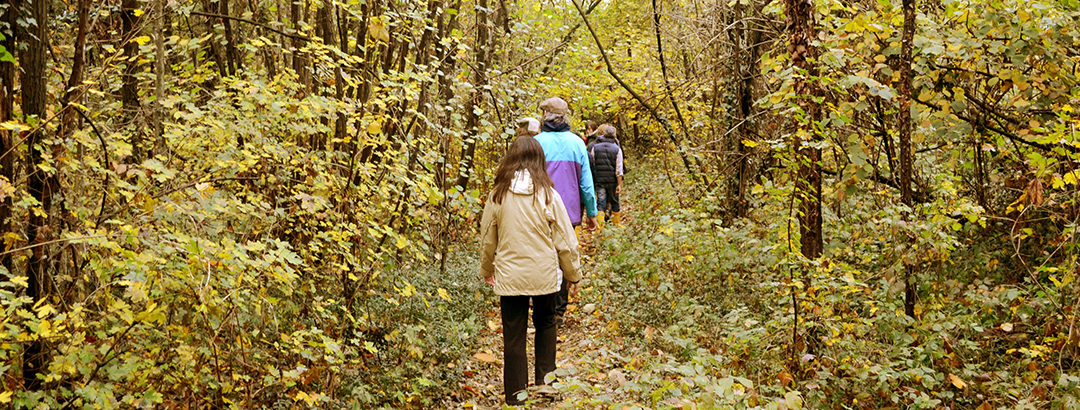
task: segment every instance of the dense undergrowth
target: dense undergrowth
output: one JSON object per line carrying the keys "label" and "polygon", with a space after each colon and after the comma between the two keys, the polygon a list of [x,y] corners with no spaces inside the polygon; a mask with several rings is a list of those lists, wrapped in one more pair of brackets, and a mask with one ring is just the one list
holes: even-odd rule
{"label": "dense undergrowth", "polygon": [[[650,407],[676,405],[682,400],[707,405],[879,408],[997,407],[1070,408],[1079,405],[1075,334],[1069,322],[1077,298],[1069,285],[1047,294],[1047,288],[1025,280],[1011,281],[1008,247],[976,229],[948,230],[935,240],[952,244],[949,259],[920,270],[920,307],[915,320],[904,315],[901,288],[889,248],[889,215],[871,211],[872,201],[858,197],[845,200],[846,216],[827,215],[828,246],[824,260],[810,269],[809,288],[801,286],[802,265],[789,257],[785,201],[759,201],[749,218],[726,227],[715,215],[716,197],[678,198],[661,173],[637,173],[630,181],[636,191],[634,225],[605,235],[598,277],[590,279],[607,312],[621,344],[647,358],[626,368],[635,375],[613,400]],[[790,357],[794,326],[800,355]],[[799,304],[798,324],[791,301],[794,290]],[[567,381],[564,390],[573,391],[575,384]]]}

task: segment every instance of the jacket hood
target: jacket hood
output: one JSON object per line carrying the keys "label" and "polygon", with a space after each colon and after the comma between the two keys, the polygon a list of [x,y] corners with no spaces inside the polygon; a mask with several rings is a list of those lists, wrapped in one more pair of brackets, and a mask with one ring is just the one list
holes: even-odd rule
{"label": "jacket hood", "polygon": [[570,130],[570,125],[564,115],[558,115],[550,114],[544,116],[544,121],[541,127],[541,132],[564,132]]}
{"label": "jacket hood", "polygon": [[531,195],[534,191],[534,186],[532,177],[528,169],[523,169],[515,172],[514,177],[510,184],[509,190],[515,194],[526,195]]}

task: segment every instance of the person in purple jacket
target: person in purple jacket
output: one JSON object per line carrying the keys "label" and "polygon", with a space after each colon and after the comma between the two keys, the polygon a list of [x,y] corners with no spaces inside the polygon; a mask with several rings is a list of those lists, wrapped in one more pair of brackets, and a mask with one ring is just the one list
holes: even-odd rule
{"label": "person in purple jacket", "polygon": [[[555,189],[563,201],[572,225],[576,227],[583,223],[586,229],[596,229],[596,218],[597,213],[596,198],[588,154],[582,138],[570,131],[568,114],[569,108],[566,101],[556,96],[542,102],[539,107],[543,112],[541,123],[541,132],[534,137],[541,145],[545,154],[547,172],[553,183]],[[569,298],[567,283],[562,280],[556,311],[556,322],[561,325]]]}

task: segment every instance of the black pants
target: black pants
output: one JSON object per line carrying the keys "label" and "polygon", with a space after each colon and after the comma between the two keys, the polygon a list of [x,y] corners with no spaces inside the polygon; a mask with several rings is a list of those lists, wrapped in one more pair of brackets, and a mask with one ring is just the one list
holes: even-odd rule
{"label": "black pants", "polygon": [[595,188],[597,203],[597,208],[599,212],[609,212],[616,213],[620,212],[620,204],[619,195],[617,192],[617,182],[615,183],[601,184],[597,184]]}
{"label": "black pants", "polygon": [[501,316],[504,340],[504,393],[507,404],[520,404],[516,393],[523,390],[527,387],[528,369],[526,348],[529,302],[531,297],[533,306],[533,323],[536,330],[535,337],[535,355],[536,359],[534,375],[535,385],[542,385],[547,374],[555,370],[557,330],[554,319],[554,313],[557,302],[557,293],[539,296],[501,296]]}
{"label": "black pants", "polygon": [[556,302],[555,313],[558,315],[564,315],[567,310],[568,302],[568,283],[564,278],[561,282],[561,286],[559,291],[556,295]]}

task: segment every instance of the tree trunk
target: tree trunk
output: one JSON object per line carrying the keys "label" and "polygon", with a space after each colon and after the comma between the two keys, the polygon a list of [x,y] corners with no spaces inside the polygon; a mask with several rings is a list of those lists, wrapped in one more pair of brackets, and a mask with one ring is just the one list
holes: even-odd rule
{"label": "tree trunk", "polygon": [[[130,126],[136,119],[140,105],[138,94],[138,81],[136,77],[137,69],[137,60],[139,46],[135,39],[137,35],[137,27],[140,19],[135,15],[135,11],[138,7],[138,0],[122,0],[121,11],[122,31],[121,38],[124,43],[125,64],[122,75],[121,98],[123,114],[123,122]],[[143,147],[141,127],[136,126],[131,128],[131,134],[132,156],[133,162],[138,163],[143,159]]]}
{"label": "tree trunk", "polygon": [[[292,66],[293,70],[298,77],[297,81],[306,89],[311,81],[310,70],[306,56],[302,54],[301,50],[303,43],[300,39],[294,38],[291,41],[290,53],[292,54],[293,64]],[[292,0],[290,3],[290,20],[295,31],[299,32],[303,18],[303,13],[301,13],[301,4],[300,0]]]}
{"label": "tree trunk", "polygon": [[[452,45],[447,45],[443,49],[439,56],[444,62],[440,68],[439,81],[439,94],[444,102],[449,102],[453,96],[451,84],[453,80],[457,62],[456,53]],[[450,19],[444,27],[439,37],[444,38],[458,28],[459,24],[459,17],[461,13],[450,14]],[[462,10],[462,0],[457,0],[453,7],[457,10]],[[445,120],[443,124],[448,124]]]}
{"label": "tree trunk", "polygon": [[790,40],[789,50],[793,64],[799,71],[795,86],[795,95],[799,97],[799,104],[805,118],[797,122],[798,131],[794,134],[792,147],[796,147],[798,167],[796,189],[800,204],[800,214],[801,252],[805,258],[816,259],[821,255],[823,246],[821,205],[821,149],[814,146],[821,141],[821,136],[816,127],[816,123],[820,116],[820,105],[812,99],[823,95],[817,79],[818,71],[813,62],[816,55],[812,41],[815,37],[814,7],[811,0],[785,0]]}
{"label": "tree trunk", "polygon": [[[331,21],[336,13],[335,7],[332,2],[327,1],[320,8],[318,15],[318,22],[324,44],[331,47],[338,47],[338,43],[339,37],[336,29],[336,25]],[[345,139],[346,127],[346,120],[344,112],[339,111],[335,116],[334,123],[334,141],[342,141]],[[339,102],[343,100],[344,92],[343,86],[344,80],[340,65],[334,66],[334,99]]]}
{"label": "tree trunk", "polygon": [[746,195],[752,175],[751,164],[752,151],[741,141],[755,141],[755,133],[753,125],[754,79],[758,66],[761,31],[750,26],[745,19],[745,7],[740,1],[735,7],[735,17],[737,24],[737,32],[732,40],[735,47],[734,71],[737,76],[735,80],[737,115],[732,147],[736,156],[733,174],[728,185],[729,199],[729,220],[746,217],[749,205]]}
{"label": "tree trunk", "polygon": [[[909,209],[914,206],[912,191],[912,176],[913,154],[911,145],[912,121],[911,117],[912,79],[912,69],[911,65],[916,14],[915,0],[903,0],[902,4],[904,19],[901,44],[901,52],[898,60],[901,65],[899,72],[898,99],[899,97],[898,130],[900,150],[899,166],[900,172],[899,181],[902,201]],[[905,296],[904,300],[905,312],[909,317],[915,318],[915,302],[917,285],[913,283],[915,268],[914,261],[906,261],[905,286]],[[909,212],[904,212],[904,220],[909,218]]]}
{"label": "tree trunk", "polygon": [[157,17],[155,19],[154,41],[155,51],[155,63],[154,67],[155,77],[154,129],[156,142],[156,147],[163,148],[166,146],[164,139],[164,123],[166,116],[165,107],[163,106],[164,92],[164,79],[167,74],[166,69],[166,57],[164,45],[164,38],[166,34],[165,23],[168,19],[166,0],[156,0]]}
{"label": "tree trunk", "polygon": [[[6,122],[13,119],[15,96],[17,67],[14,62],[0,61],[0,122]],[[0,130],[0,152],[5,153],[12,152],[12,154],[0,156],[0,176],[4,179],[3,183],[10,184],[15,184],[15,169],[14,140],[11,130]],[[7,51],[13,55],[17,52],[16,43],[16,18],[18,14],[21,0],[16,0],[4,10],[1,20],[7,23],[8,31],[3,32],[4,38],[0,43]],[[0,200],[0,229],[4,232],[14,232],[14,222],[12,218],[12,200],[10,196]],[[14,275],[14,266],[12,254],[6,253],[0,256],[0,266],[4,267],[6,275]],[[3,251],[9,250],[4,246]]]}
{"label": "tree trunk", "polygon": [[[221,20],[224,27],[224,33],[226,41],[226,51],[228,71],[230,75],[235,76],[238,71],[242,70],[242,58],[237,46],[236,36],[233,31],[231,18],[222,18]],[[229,0],[217,0],[219,3],[219,13],[223,16],[230,16],[229,5]]]}
{"label": "tree trunk", "polygon": [[[43,156],[40,146],[44,138],[45,127],[36,125],[26,138],[28,149],[27,177],[29,194],[41,204],[40,212],[33,210],[29,211],[28,242],[33,248],[27,264],[28,287],[26,291],[32,305],[48,297],[49,287],[47,282],[49,277],[46,242],[50,240],[51,234],[46,216],[50,211],[54,186],[49,182],[53,182],[44,170],[38,168],[38,164],[42,162]],[[26,33],[19,39],[27,46],[19,61],[24,74],[20,76],[21,86],[21,108],[25,115],[43,120],[46,114],[47,94],[46,88],[48,37],[48,2],[37,0],[21,4],[29,8],[26,13],[35,19],[37,23],[26,27]],[[25,389],[35,391],[41,387],[41,382],[36,376],[45,369],[47,363],[43,340],[38,339],[27,344],[24,352],[22,373]]]}
{"label": "tree trunk", "polygon": [[[675,112],[684,136],[689,136],[690,132],[687,126],[671,87],[668,75],[667,65],[662,46],[662,40],[660,28],[660,16],[657,4],[657,0],[652,0],[652,12],[654,31],[656,39],[657,51],[666,92],[668,98]],[[699,159],[695,157],[693,157],[697,172],[692,172],[687,176],[694,180],[699,180],[708,186],[709,182],[707,175]],[[694,145],[688,138],[687,145]]]}
{"label": "tree trunk", "polygon": [[475,150],[480,130],[479,125],[480,119],[477,113],[477,106],[483,99],[484,87],[487,83],[487,66],[492,54],[490,44],[488,0],[478,0],[476,15],[477,36],[475,45],[477,64],[473,73],[473,92],[466,106],[466,129],[468,133],[463,143],[461,167],[457,184],[461,191],[465,190],[474,164]]}
{"label": "tree trunk", "polygon": [[63,111],[61,122],[57,132],[60,139],[67,137],[74,129],[78,120],[78,114],[72,109],[66,108],[72,103],[79,103],[78,99],[81,95],[81,87],[84,75],[86,34],[89,5],[89,0],[78,0],[77,25],[71,72],[67,82],[66,89],[60,100],[60,104]]}

